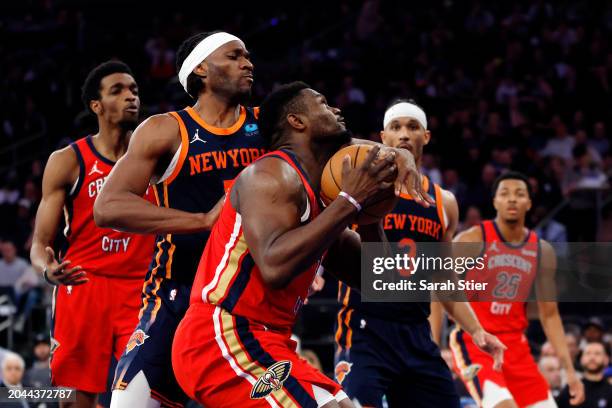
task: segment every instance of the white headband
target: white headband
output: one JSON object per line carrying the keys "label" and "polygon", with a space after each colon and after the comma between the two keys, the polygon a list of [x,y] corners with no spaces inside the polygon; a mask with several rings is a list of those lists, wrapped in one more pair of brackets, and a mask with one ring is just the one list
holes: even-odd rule
{"label": "white headband", "polygon": [[416,119],[423,127],[425,129],[427,129],[427,121],[425,113],[421,108],[414,104],[407,102],[401,102],[394,105],[388,109],[385,113],[383,123],[383,128],[386,128],[389,123],[393,120],[400,117],[408,117]]}
{"label": "white headband", "polygon": [[187,92],[187,78],[200,63],[206,59],[209,55],[220,47],[231,41],[239,41],[244,48],[244,43],[237,37],[231,34],[224,32],[218,32],[203,39],[191,52],[184,61],[178,75],[179,81]]}

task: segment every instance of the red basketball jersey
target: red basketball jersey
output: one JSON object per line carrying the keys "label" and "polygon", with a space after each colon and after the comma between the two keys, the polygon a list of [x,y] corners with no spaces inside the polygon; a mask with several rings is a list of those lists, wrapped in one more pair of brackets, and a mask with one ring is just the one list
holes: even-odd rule
{"label": "red basketball jersey", "polygon": [[[219,306],[233,314],[281,331],[289,331],[294,323],[296,315],[307,296],[310,287],[321,261],[316,262],[294,278],[286,288],[276,290],[269,288],[264,282],[259,269],[252,257],[244,236],[241,221],[241,215],[233,208],[231,201],[227,198],[218,220],[213,229],[200,261],[191,294],[190,303],[203,302]],[[267,154],[261,157],[272,157],[284,160],[294,168],[300,177],[308,196],[310,213],[303,223],[308,223],[320,213],[320,207],[316,197],[297,161],[290,152],[279,150]]]}
{"label": "red basketball jersey", "polygon": [[[68,247],[62,253],[62,258],[70,260],[74,266],[79,265],[88,273],[105,276],[120,278],[144,278],[153,251],[154,241],[154,235],[130,234],[116,231],[112,229],[100,228],[96,226],[93,216],[93,208],[95,200],[115,163],[103,157],[95,148],[90,135],[71,144],[77,156],[80,170],[78,179],[67,197],[64,209],[66,221],[66,227],[64,231]],[[146,199],[155,202],[151,188],[146,191]]]}
{"label": "red basketball jersey", "polygon": [[498,333],[524,331],[528,323],[526,315],[526,301],[529,297],[539,264],[539,241],[536,233],[530,230],[522,243],[514,245],[504,239],[494,221],[484,221],[481,226],[485,246],[483,256],[485,260],[485,266],[483,270],[472,269],[467,273],[466,280],[472,279],[487,283],[486,292],[479,291],[469,292],[468,297],[472,307],[484,329],[492,333]]}

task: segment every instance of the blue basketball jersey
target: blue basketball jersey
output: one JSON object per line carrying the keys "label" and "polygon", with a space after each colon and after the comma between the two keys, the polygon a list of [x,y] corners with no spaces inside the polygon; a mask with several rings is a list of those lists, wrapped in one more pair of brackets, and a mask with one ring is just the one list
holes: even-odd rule
{"label": "blue basketball jersey", "polygon": [[[397,243],[398,250],[414,256],[419,242],[439,242],[443,240],[446,227],[440,186],[431,182],[424,176],[423,183],[424,190],[435,200],[435,205],[426,208],[418,204],[408,195],[402,194],[395,208],[381,220],[389,243]],[[400,322],[414,322],[423,321],[429,316],[430,308],[428,302],[379,303],[373,302],[362,302],[360,293],[341,283],[339,287],[338,299],[342,305],[339,318],[339,323],[353,309],[364,315]]]}
{"label": "blue basketball jersey", "polygon": [[[181,138],[181,147],[173,159],[174,167],[170,174],[165,174],[160,181],[154,185],[154,189],[158,205],[194,213],[209,212],[225,193],[227,185],[248,165],[266,152],[265,144],[259,133],[257,122],[258,108],[246,108],[241,106],[238,121],[229,128],[218,128],[205,123],[193,108],[189,107],[181,111],[169,113],[179,122]],[[150,266],[148,280],[158,277],[191,284],[195,275],[199,261],[209,235],[209,231],[192,234],[174,234],[158,235],[156,239],[156,248]]]}

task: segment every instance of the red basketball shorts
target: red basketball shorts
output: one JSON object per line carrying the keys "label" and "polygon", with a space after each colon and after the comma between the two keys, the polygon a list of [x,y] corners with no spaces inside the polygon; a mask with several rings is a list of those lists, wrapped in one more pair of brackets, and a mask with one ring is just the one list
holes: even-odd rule
{"label": "red basketball shorts", "polygon": [[207,407],[317,407],[332,401],[346,398],[341,386],[311,366],[295,352],[296,343],[287,334],[268,330],[262,325],[253,323],[244,318],[233,315],[219,307],[202,303],[191,305],[176,331],[173,347],[172,359],[175,375],[183,390],[192,398]]}
{"label": "red basketball shorts", "polygon": [[501,371],[494,371],[493,366],[493,358],[479,349],[473,342],[471,337],[464,331],[456,328],[450,334],[450,344],[453,355],[455,370],[463,381],[473,398],[483,407],[493,407],[503,400],[512,399],[521,407],[528,406],[538,402],[547,400],[549,396],[549,388],[547,382],[540,373],[531,353],[527,340],[523,333],[509,333],[497,334],[498,339],[507,347],[504,354],[504,361]]}
{"label": "red basketball shorts", "polygon": [[55,386],[62,386],[93,393],[105,392],[112,354],[119,359],[128,341],[138,322],[138,314],[141,303],[142,279],[121,279],[94,275],[90,273],[86,284],[75,286],[56,286],[53,303],[52,334],[51,382]]}

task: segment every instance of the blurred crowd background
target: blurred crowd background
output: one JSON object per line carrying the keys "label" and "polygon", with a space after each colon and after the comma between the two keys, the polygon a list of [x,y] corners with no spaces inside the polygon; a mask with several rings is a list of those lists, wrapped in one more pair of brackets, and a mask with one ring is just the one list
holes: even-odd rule
{"label": "blurred crowd background", "polygon": [[[433,0],[426,4],[397,1],[313,1],[284,5],[261,2],[239,2],[227,8],[210,7],[207,2],[152,3],[130,0],[27,0],[0,4],[0,238],[0,344],[26,358],[19,361],[25,384],[37,384],[48,358],[47,338],[51,293],[29,265],[28,256],[35,212],[41,197],[41,177],[49,153],[95,130],[96,122],[80,102],[80,86],[90,68],[113,57],[130,64],[139,85],[144,117],[184,107],[192,102],[180,87],[175,72],[175,52],[182,41],[194,33],[222,28],[244,39],[256,68],[252,102],[255,106],[275,85],[292,80],[303,80],[327,96],[328,100],[340,107],[355,137],[378,140],[385,108],[396,97],[412,98],[426,110],[432,138],[423,158],[423,172],[457,196],[463,230],[495,214],[491,204],[491,187],[497,175],[509,168],[527,173],[536,195],[528,223],[546,239],[555,243],[612,241],[612,210],[609,182],[612,171],[612,3],[608,1],[513,1],[496,2]],[[335,282],[329,278],[325,288],[305,309],[296,332],[328,373],[332,367]],[[561,308],[577,364],[589,330],[595,328],[608,349],[612,341],[612,318],[606,305],[562,304]],[[536,324],[528,333],[543,368],[558,364]],[[550,387],[562,388],[562,374]],[[11,365],[2,363],[2,376],[7,375]]]}

